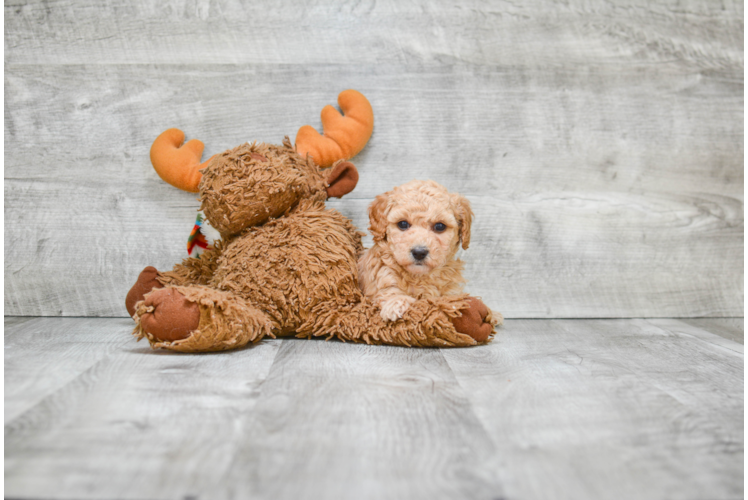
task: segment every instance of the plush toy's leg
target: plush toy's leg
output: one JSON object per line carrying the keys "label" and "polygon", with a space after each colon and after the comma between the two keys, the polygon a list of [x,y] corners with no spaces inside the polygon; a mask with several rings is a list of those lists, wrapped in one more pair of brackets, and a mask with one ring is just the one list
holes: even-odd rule
{"label": "plush toy's leg", "polygon": [[157,269],[151,266],[147,266],[139,275],[136,282],[127,294],[125,303],[128,313],[132,318],[135,313],[135,309],[136,303],[142,300],[146,294],[155,288],[162,288],[164,285],[160,283],[157,279],[159,275]]}
{"label": "plush toy's leg", "polygon": [[268,335],[273,336],[272,330],[274,326],[267,315],[253,307],[244,300],[230,293],[197,285],[191,286],[171,286],[153,291],[137,304],[135,318],[137,324],[133,333],[139,338],[146,337],[153,348],[163,348],[185,352],[201,352],[227,350],[240,347],[259,340]]}
{"label": "plush toy's leg", "polygon": [[185,258],[182,263],[175,265],[172,271],[160,272],[151,266],[146,267],[140,274],[136,282],[127,294],[125,305],[129,315],[134,316],[136,303],[142,300],[146,294],[155,288],[162,288],[166,285],[186,286],[191,285],[207,285],[215,270],[221,250],[221,245],[219,241],[216,248],[210,248],[203,252],[199,258]]}
{"label": "plush toy's leg", "polygon": [[412,304],[400,320],[394,321],[383,320],[379,312],[378,307],[366,299],[361,303],[345,305],[322,304],[313,310],[312,319],[300,327],[298,336],[303,337],[321,336],[334,337],[347,341],[406,346],[434,347],[469,346],[489,342],[495,333],[494,327],[501,323],[500,318],[490,312],[479,299],[465,296],[452,296],[433,299],[421,299]]}

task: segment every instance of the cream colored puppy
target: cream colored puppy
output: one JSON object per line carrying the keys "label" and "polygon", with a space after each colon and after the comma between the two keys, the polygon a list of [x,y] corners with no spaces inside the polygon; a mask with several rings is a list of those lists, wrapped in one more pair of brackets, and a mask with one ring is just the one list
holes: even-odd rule
{"label": "cream colored puppy", "polygon": [[461,243],[463,250],[468,248],[470,237],[470,228],[473,214],[467,199],[457,194],[450,193],[442,186],[433,181],[422,181],[414,180],[376,197],[369,208],[370,228],[374,241],[374,246],[363,254],[358,262],[360,286],[364,294],[372,298],[380,307],[380,314],[384,319],[393,321],[399,319],[416,299],[460,293],[465,282],[462,276],[463,262],[455,257]]}

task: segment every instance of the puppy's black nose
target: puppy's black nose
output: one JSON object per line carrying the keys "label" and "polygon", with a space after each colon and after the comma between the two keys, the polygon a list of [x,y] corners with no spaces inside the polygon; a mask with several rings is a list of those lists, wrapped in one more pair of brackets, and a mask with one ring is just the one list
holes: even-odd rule
{"label": "puppy's black nose", "polygon": [[420,261],[424,260],[427,256],[429,252],[428,248],[422,247],[416,247],[411,250],[411,253],[413,257],[416,261]]}

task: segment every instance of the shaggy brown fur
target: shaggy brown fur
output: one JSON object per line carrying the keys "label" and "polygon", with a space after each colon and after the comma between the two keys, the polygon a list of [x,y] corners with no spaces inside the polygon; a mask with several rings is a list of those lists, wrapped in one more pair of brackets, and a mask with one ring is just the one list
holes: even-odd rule
{"label": "shaggy brown fur", "polygon": [[[202,208],[211,224],[222,234],[222,240],[199,258],[188,258],[168,272],[159,273],[158,281],[166,287],[152,290],[137,303],[135,336],[149,340],[152,346],[187,352],[224,350],[239,347],[267,336],[334,337],[347,341],[410,346],[468,346],[478,343],[467,333],[486,324],[495,325],[496,321],[490,313],[458,331],[452,322],[456,318],[468,318],[463,314],[470,306],[465,295],[420,300],[414,303],[402,318],[394,322],[382,321],[374,304],[365,300],[357,282],[357,259],[362,254],[361,235],[349,220],[336,211],[325,208],[324,201],[336,185],[340,188],[340,167],[321,171],[312,160],[299,157],[286,138],[283,147],[257,143],[244,145],[216,156],[205,170],[200,185]],[[199,320],[186,338],[170,341],[159,338],[143,326],[145,315],[157,315],[157,296],[172,288],[200,308]],[[355,173],[353,164],[344,167]],[[352,187],[343,189],[345,195]]]}

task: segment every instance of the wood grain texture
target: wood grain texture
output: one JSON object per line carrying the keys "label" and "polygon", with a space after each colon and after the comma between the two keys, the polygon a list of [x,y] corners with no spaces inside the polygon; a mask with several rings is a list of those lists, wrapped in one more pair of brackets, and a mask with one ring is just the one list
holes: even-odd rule
{"label": "wood grain texture", "polygon": [[[233,494],[240,498],[349,498],[372,499],[455,498],[494,498],[501,496],[501,489],[484,466],[494,452],[491,442],[472,412],[460,388],[439,350],[386,347],[382,349],[324,341],[296,341],[284,341],[263,389],[253,429],[225,476]],[[293,471],[293,481],[288,480],[289,471]]]}
{"label": "wood grain texture", "polygon": [[653,317],[743,316],[743,97],[742,4],[554,3],[445,4],[429,2],[354,3],[341,6],[216,2],[136,2],[118,8],[98,1],[60,2],[6,4],[5,57],[5,305],[8,315],[124,316],[123,297],[144,265],[168,268],[181,259],[194,218],[195,197],[164,185],[147,162],[151,141],[166,127],[178,126],[216,152],[248,140],[278,142],[307,122],[319,127],[318,112],[344,88],[359,88],[373,103],[377,122],[369,146],[355,159],[362,177],[350,197],[329,203],[366,229],[366,207],[375,195],[414,178],[431,178],[469,197],[476,213],[471,249],[466,254],[469,290],[509,317]]}
{"label": "wood grain texture", "polygon": [[466,61],[472,64],[557,66],[586,63],[592,60],[628,62],[633,58],[658,62],[678,59],[706,68],[731,68],[742,63],[743,3],[738,1],[715,2],[641,1],[567,1],[542,0],[529,2],[433,1],[296,2],[292,0],[257,2],[174,0],[155,2],[139,0],[116,6],[100,0],[73,1],[13,1],[5,3],[5,50],[7,62],[15,64],[205,63],[254,64],[377,64]]}
{"label": "wood grain texture", "polygon": [[744,343],[744,318],[695,318],[693,319],[685,319],[681,320],[683,323],[703,329],[707,330],[711,333],[718,335],[743,345]]}
{"label": "wood grain texture", "polygon": [[[744,196],[743,199],[743,316],[744,318],[748,317],[748,298],[748,238],[745,237],[748,235],[748,221],[744,218],[748,215],[745,211],[745,200],[748,199],[748,196]],[[743,332],[747,332],[748,330],[744,325]],[[745,170],[748,171],[748,164],[746,164]]]}
{"label": "wood grain texture", "polygon": [[12,318],[5,320],[6,394],[21,411],[5,421],[5,496],[9,498],[79,499],[288,498],[343,498],[614,499],[625,498],[734,499],[743,495],[743,346],[708,332],[712,320],[704,320],[704,331],[677,320],[509,320],[493,344],[469,349],[408,349],[292,339],[267,341],[239,351],[201,355],[189,355],[152,351],[129,336],[130,323],[124,319]]}
{"label": "wood grain texture", "polygon": [[[19,397],[16,406],[28,408],[5,425],[5,495],[38,498],[184,498],[198,487],[209,490],[226,485],[215,472],[230,466],[247,428],[253,425],[248,419],[281,342],[270,340],[254,347],[232,352],[230,356],[190,355],[154,351],[131,336],[132,321],[124,319],[43,318],[13,334],[10,352],[6,326],[6,387]],[[25,401],[20,390],[27,381],[42,378],[59,381],[86,359],[90,367],[42,398],[31,393]],[[21,373],[17,367],[27,358],[15,356],[17,352],[37,350],[40,344],[54,345],[61,352],[54,365],[30,361]],[[103,339],[118,346],[105,353],[91,338]],[[79,358],[63,355],[67,343],[80,351]],[[64,334],[72,327],[79,329],[80,334],[77,339]]]}
{"label": "wood grain texture", "polygon": [[[548,146],[553,152],[566,149],[567,160],[540,168],[530,165],[550,153],[525,151],[522,138],[491,147],[494,130],[514,131],[507,109],[515,99],[501,92],[494,93],[505,113],[474,129],[470,138],[449,136],[462,120],[449,102],[449,91],[424,91],[444,78],[455,81],[438,67],[410,74],[411,97],[383,109],[405,109],[398,119],[383,113],[369,147],[357,160],[363,177],[351,198],[329,204],[340,209],[361,228],[367,228],[366,207],[374,196],[414,177],[432,178],[469,196],[476,214],[472,247],[466,254],[469,289],[510,317],[641,316],[722,316],[742,312],[742,190],[742,169],[729,168],[715,177],[685,155],[719,145],[736,157],[743,145],[717,133],[723,116],[733,112],[728,98],[719,114],[711,117],[696,98],[690,110],[699,117],[682,136],[692,142],[679,163],[658,163],[661,154],[645,136],[609,149],[605,154],[643,155],[593,164],[580,136],[592,133],[594,124],[579,136],[580,151],[570,151],[561,144]],[[200,136],[215,152],[250,137],[273,141],[295,129],[279,121],[303,123],[303,116],[288,117],[280,108],[299,109],[311,93],[292,90],[303,70],[254,70],[238,76],[229,68],[196,74],[192,88],[202,87],[210,100],[202,100],[192,118],[187,115],[199,93],[177,96],[158,81],[168,78],[176,85],[184,71],[172,68],[120,68],[120,88],[106,90],[107,74],[95,79],[88,67],[65,67],[54,79],[71,91],[56,94],[51,115],[67,113],[69,120],[46,122],[32,103],[50,100],[54,91],[40,69],[23,67],[7,77],[6,92],[29,95],[28,104],[10,111],[6,134],[21,140],[16,132],[40,123],[35,142],[9,150],[6,171],[6,306],[11,314],[123,315],[122,298],[144,265],[168,268],[183,257],[185,241],[194,219],[195,196],[174,190],[160,181],[147,163],[147,148],[164,123],[211,132]],[[246,77],[273,82],[286,97],[282,102],[240,97],[235,90]],[[366,91],[374,103],[393,100],[387,88],[403,76],[395,70],[384,76],[383,89]],[[535,120],[524,132],[542,128],[542,113],[529,114],[518,108],[512,118]],[[653,131],[670,119],[666,108],[649,114]],[[87,137],[87,147],[61,155],[81,132]],[[479,103],[464,98],[468,116],[480,116]],[[630,96],[633,107],[644,107],[650,98]],[[457,151],[438,152],[437,143],[453,144]],[[498,71],[485,77],[496,84],[505,79]],[[137,86],[152,97],[127,96]],[[118,130],[132,130],[132,137],[121,141]],[[99,102],[91,110],[76,101]],[[516,91],[540,96],[543,89]],[[423,138],[414,142],[407,139],[411,131]],[[348,69],[351,78],[364,78],[353,69]],[[231,113],[228,123],[220,120],[222,113]],[[483,84],[467,82],[477,92]],[[316,101],[327,102],[319,90]],[[404,174],[403,165],[414,166]]]}
{"label": "wood grain texture", "polygon": [[[125,319],[115,320],[95,318],[5,318],[6,333],[4,344],[5,384],[4,407],[4,420],[6,424],[15,419],[84,373],[113,352],[124,348],[130,339],[121,333],[132,326]],[[113,325],[117,325],[117,336],[111,330]]]}
{"label": "wood grain texture", "polygon": [[480,349],[442,351],[496,448],[495,458],[490,464],[502,484],[506,498],[603,499],[637,498],[734,499],[743,497],[744,417],[742,346],[676,320],[551,320],[510,321],[496,342]]}

